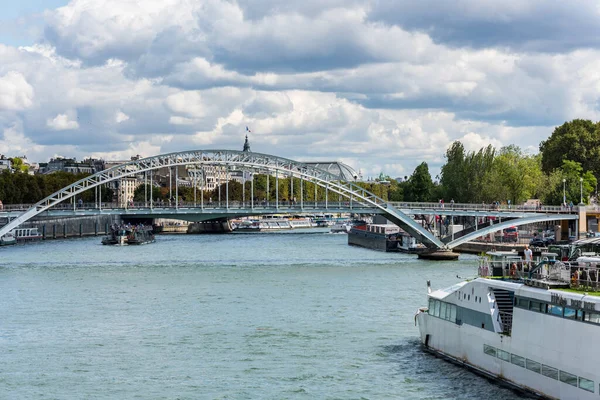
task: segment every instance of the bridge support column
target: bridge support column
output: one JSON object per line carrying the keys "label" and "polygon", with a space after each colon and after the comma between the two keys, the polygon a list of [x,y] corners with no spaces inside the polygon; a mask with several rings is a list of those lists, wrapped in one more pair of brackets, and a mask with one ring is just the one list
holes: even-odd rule
{"label": "bridge support column", "polygon": [[578,239],[581,238],[585,238],[587,233],[587,214],[585,208],[586,207],[578,207],[578,226],[577,235]]}
{"label": "bridge support column", "polygon": [[279,203],[278,190],[278,170],[276,170],[276,208],[278,211],[279,207]]}
{"label": "bridge support column", "polygon": [[56,224],[53,224],[52,231],[52,235],[53,239],[56,239]]}
{"label": "bridge support column", "polygon": [[175,183],[175,207],[177,211],[178,209],[179,202],[178,195],[178,167],[176,164],[175,169],[176,176]]}

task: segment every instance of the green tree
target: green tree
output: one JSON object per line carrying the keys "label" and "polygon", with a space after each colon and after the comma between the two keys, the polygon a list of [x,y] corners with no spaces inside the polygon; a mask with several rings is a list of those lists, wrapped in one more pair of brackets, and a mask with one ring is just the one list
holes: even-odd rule
{"label": "green tree", "polygon": [[575,119],[556,128],[548,139],[540,143],[540,151],[542,155],[542,168],[545,173],[549,173],[554,170],[562,167],[563,160],[569,160],[577,162],[581,164],[582,168],[586,171],[590,170],[597,175],[600,171],[600,123],[594,123],[589,120]]}
{"label": "green tree", "polygon": [[15,171],[23,173],[28,173],[29,168],[28,166],[24,164],[22,159],[18,157],[13,158],[9,159],[12,163],[12,167]]}
{"label": "green tree", "polygon": [[490,145],[481,149],[477,152],[466,152],[463,145],[460,141],[456,141],[450,147],[445,154],[446,162],[441,168],[440,181],[440,185],[437,196],[448,199],[453,199],[457,202],[478,202],[486,199],[485,188],[487,178],[492,169],[495,156],[495,149]]}
{"label": "green tree", "polygon": [[594,192],[597,182],[596,178],[591,171],[584,171],[583,167],[579,162],[568,160],[564,160],[561,169],[563,178],[565,179],[567,202],[572,202],[577,205],[582,199],[584,203],[589,203],[589,196]]}
{"label": "green tree", "polygon": [[416,167],[408,182],[405,194],[405,200],[409,201],[424,202],[433,201],[432,197],[432,193],[434,185],[426,162],[422,162],[419,166]]}

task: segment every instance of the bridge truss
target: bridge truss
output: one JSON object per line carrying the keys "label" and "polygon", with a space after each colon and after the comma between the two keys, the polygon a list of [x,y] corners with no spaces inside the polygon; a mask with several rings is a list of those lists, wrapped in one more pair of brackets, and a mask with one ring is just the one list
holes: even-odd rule
{"label": "bridge truss", "polygon": [[[127,177],[138,176],[162,168],[168,168],[187,165],[221,167],[229,171],[246,171],[271,175],[275,174],[277,180],[280,176],[300,179],[302,192],[302,181],[310,182],[325,189],[326,204],[329,191],[341,196],[353,204],[364,207],[372,207],[385,217],[428,246],[441,248],[446,246],[439,239],[407,215],[393,207],[386,201],[339,175],[329,172],[314,165],[266,154],[228,150],[194,150],[158,155],[125,163],[99,172],[74,183],[41,200],[6,225],[0,228],[0,236],[50,208],[84,192]],[[303,194],[300,193],[300,208],[302,208]],[[253,208],[253,194],[250,204]],[[254,178],[251,182],[253,188]]]}

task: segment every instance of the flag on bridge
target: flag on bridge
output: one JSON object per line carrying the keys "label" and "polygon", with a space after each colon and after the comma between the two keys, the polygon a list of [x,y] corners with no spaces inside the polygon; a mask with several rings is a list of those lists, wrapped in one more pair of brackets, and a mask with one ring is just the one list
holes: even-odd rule
{"label": "flag on bridge", "polygon": [[246,127],[246,131],[250,133],[251,133],[251,131],[248,127],[247,125]]}

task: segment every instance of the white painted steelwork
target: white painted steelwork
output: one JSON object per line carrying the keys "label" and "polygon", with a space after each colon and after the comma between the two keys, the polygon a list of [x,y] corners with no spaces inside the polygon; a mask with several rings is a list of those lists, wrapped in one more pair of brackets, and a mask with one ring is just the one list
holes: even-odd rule
{"label": "white painted steelwork", "polygon": [[285,176],[297,177],[323,187],[327,190],[349,199],[351,210],[355,203],[359,205],[365,205],[379,209],[387,218],[414,236],[418,240],[431,246],[441,248],[445,245],[430,232],[426,230],[407,215],[390,206],[386,201],[351,182],[346,181],[343,175],[336,175],[311,165],[271,155],[249,152],[226,150],[197,150],[165,154],[132,161],[97,173],[74,183],[56,192],[37,203],[16,218],[0,229],[0,236],[42,212],[85,191],[116,180],[140,174],[161,168],[185,165],[203,165],[231,167],[265,173],[275,173],[277,177],[281,172]]}

